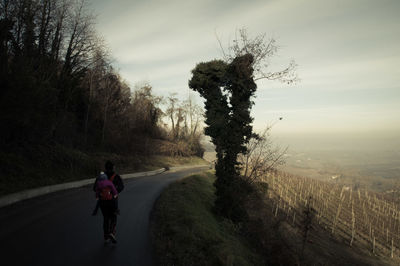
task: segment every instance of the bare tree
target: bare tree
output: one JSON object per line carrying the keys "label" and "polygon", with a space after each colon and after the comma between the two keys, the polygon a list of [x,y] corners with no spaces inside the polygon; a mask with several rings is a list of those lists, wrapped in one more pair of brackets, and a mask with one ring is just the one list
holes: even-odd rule
{"label": "bare tree", "polygon": [[171,121],[171,130],[172,128],[171,135],[173,139],[174,139],[176,135],[175,123],[175,119],[177,107],[178,99],[176,96],[176,93],[170,93],[170,94],[167,99],[168,103],[168,107],[165,113],[169,118]]}
{"label": "bare tree", "polygon": [[58,60],[60,56],[61,50],[64,45],[63,43],[65,38],[65,34],[66,22],[68,14],[68,10],[72,7],[70,1],[66,0],[60,1],[55,1],[55,14],[53,17],[53,29],[49,35],[49,39],[51,39],[51,46],[50,55],[54,60]]}
{"label": "bare tree", "polygon": [[183,102],[183,107],[186,111],[185,112],[185,123],[187,131],[186,134],[188,137],[192,138],[197,135],[204,114],[203,110],[199,105],[194,102],[193,98],[190,94],[188,98],[188,99]]}
{"label": "bare tree", "polygon": [[284,156],[288,148],[282,148],[273,144],[270,136],[271,126],[265,129],[261,134],[257,135],[251,139],[247,145],[247,152],[240,154],[238,160],[242,167],[242,173],[244,177],[248,180],[252,182],[256,180],[260,177],[264,175],[268,172],[275,169],[276,167],[285,163]]}
{"label": "bare tree", "polygon": [[110,118],[120,117],[121,118],[125,112],[129,108],[130,102],[130,88],[122,80],[118,73],[117,74],[111,66],[109,71],[103,78],[101,85],[101,91],[99,91],[99,100],[103,107],[103,116],[102,123],[103,121],[102,132],[102,139],[101,143],[104,144],[106,131],[110,131],[108,128]]}
{"label": "bare tree", "polygon": [[163,98],[158,96],[153,95],[152,88],[151,84],[146,83],[141,84],[136,84],[131,103],[133,108],[133,117],[132,122],[139,133],[147,133],[151,135],[156,127],[163,113],[159,107],[160,103],[162,102]]}
{"label": "bare tree", "polygon": [[95,44],[97,40],[94,27],[94,15],[90,13],[87,9],[87,5],[86,0],[79,0],[78,4],[71,10],[70,19],[68,22],[68,31],[69,37],[67,47],[65,52],[64,61],[64,71],[70,71],[77,72],[88,65],[90,62],[90,56],[92,52],[95,48]]}
{"label": "bare tree", "polygon": [[88,128],[92,105],[95,100],[96,95],[100,87],[101,83],[105,76],[107,72],[111,67],[111,63],[109,57],[109,51],[105,47],[103,42],[99,40],[93,54],[91,58],[91,67],[86,72],[84,83],[86,83],[87,93],[87,107],[85,116],[84,129],[84,138],[85,144],[87,144]]}
{"label": "bare tree", "polygon": [[281,70],[277,71],[273,71],[269,70],[271,64],[270,59],[278,52],[279,48],[274,38],[267,38],[265,33],[258,35],[253,38],[250,38],[246,28],[240,28],[235,33],[235,37],[231,45],[230,43],[226,52],[217,34],[216,35],[218,41],[223,54],[224,60],[229,63],[233,61],[233,59],[246,54],[251,54],[254,59],[252,65],[255,75],[254,80],[256,81],[261,79],[276,80],[289,84],[299,81],[296,71],[297,65],[294,60],[291,60],[288,65]]}
{"label": "bare tree", "polygon": [[184,107],[182,106],[178,106],[175,113],[176,119],[174,139],[181,139],[185,134],[185,125],[184,125],[182,130],[182,124],[185,120],[186,115],[186,111]]}
{"label": "bare tree", "polygon": [[53,5],[55,4],[53,0],[42,0],[39,4],[39,17],[40,23],[39,21],[38,47],[38,51],[40,55],[44,55],[47,52],[46,49],[48,47],[49,33],[50,33],[52,29],[50,28],[51,24],[50,25],[52,14],[54,11]]}

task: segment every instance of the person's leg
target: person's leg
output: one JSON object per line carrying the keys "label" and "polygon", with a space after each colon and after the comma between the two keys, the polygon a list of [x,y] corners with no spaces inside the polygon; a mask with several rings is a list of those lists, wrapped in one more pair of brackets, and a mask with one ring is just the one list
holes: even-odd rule
{"label": "person's leg", "polygon": [[103,215],[103,226],[104,240],[108,240],[109,239],[110,227],[109,209],[108,205],[107,207],[107,202],[103,201],[100,201],[99,205]]}
{"label": "person's leg", "polygon": [[114,213],[110,215],[110,232],[109,236],[112,242],[115,244],[117,243],[116,236],[115,237],[116,231],[116,214]]}
{"label": "person's leg", "polygon": [[115,202],[111,201],[110,200],[109,213],[109,217],[108,215],[109,221],[109,236],[111,240],[114,244],[117,243],[115,235],[116,231],[116,224],[117,218],[116,213]]}
{"label": "person's leg", "polygon": [[118,198],[116,198],[112,201],[114,202],[115,214],[120,215],[120,211],[118,205]]}
{"label": "person's leg", "polygon": [[109,239],[110,225],[110,221],[109,216],[104,216],[103,224],[103,228],[104,238],[105,240]]}
{"label": "person's leg", "polygon": [[116,216],[115,211],[110,217],[110,230],[111,228],[110,232],[113,233],[114,237],[116,234],[116,230],[117,218],[117,214]]}

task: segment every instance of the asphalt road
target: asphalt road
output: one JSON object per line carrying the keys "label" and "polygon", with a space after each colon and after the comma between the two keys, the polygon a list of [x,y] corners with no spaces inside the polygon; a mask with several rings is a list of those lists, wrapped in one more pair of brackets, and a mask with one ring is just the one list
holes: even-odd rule
{"label": "asphalt road", "polygon": [[118,243],[114,245],[104,246],[102,227],[102,217],[100,209],[97,216],[93,217],[91,213],[95,205],[94,194],[90,186],[56,193],[24,201],[0,209],[0,265],[38,265],[42,266],[51,265],[86,265],[90,266],[111,265],[115,266],[142,265],[153,265],[152,252],[149,236],[149,216],[154,203],[163,188],[172,182],[190,174],[207,169],[203,167],[166,172],[158,175],[131,179],[125,181],[125,190],[120,194],[119,203],[121,213],[117,222],[117,237]]}

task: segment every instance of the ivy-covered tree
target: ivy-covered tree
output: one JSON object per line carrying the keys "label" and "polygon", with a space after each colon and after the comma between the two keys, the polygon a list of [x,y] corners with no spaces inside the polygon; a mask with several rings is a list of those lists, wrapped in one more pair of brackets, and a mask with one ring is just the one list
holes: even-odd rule
{"label": "ivy-covered tree", "polygon": [[277,48],[273,39],[266,41],[264,35],[260,35],[253,39],[249,39],[245,30],[239,30],[239,39],[235,40],[229,49],[231,53],[227,54],[223,51],[225,60],[214,60],[198,64],[192,71],[192,77],[189,83],[189,87],[200,94],[205,100],[205,112],[206,122],[205,134],[210,136],[212,141],[216,147],[217,160],[216,165],[216,173],[217,179],[215,183],[216,195],[215,209],[222,215],[236,222],[246,220],[247,216],[243,204],[243,200],[251,190],[251,185],[240,174],[241,165],[238,161],[238,155],[247,153],[246,145],[255,135],[252,131],[252,123],[253,119],[249,114],[254,103],[252,100],[257,88],[255,80],[263,78],[273,80],[279,80],[286,83],[291,83],[297,80],[295,69],[296,65],[293,61],[281,71],[275,72],[268,72],[264,68],[268,67],[268,59],[275,54]]}
{"label": "ivy-covered tree", "polygon": [[217,191],[216,209],[223,215],[230,218],[235,221],[241,220],[244,216],[244,210],[242,210],[240,202],[243,195],[244,184],[239,177],[237,157],[239,153],[246,152],[246,144],[252,136],[252,128],[251,124],[253,120],[250,115],[251,106],[253,105],[251,98],[254,94],[257,87],[253,79],[253,68],[252,70],[253,57],[250,53],[237,57],[229,64],[222,61],[215,60],[208,63],[201,63],[192,71],[193,77],[189,83],[189,87],[198,92],[206,99],[205,105],[206,111],[206,126],[205,133],[210,136],[216,147],[217,157],[216,174],[218,178],[215,184]]}

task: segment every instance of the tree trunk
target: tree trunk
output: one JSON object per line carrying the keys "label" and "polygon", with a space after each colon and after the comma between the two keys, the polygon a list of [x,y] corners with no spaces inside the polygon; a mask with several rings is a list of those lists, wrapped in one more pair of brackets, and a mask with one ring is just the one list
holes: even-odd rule
{"label": "tree trunk", "polygon": [[102,139],[101,143],[103,147],[104,146],[105,134],[106,125],[107,121],[107,117],[108,105],[108,100],[105,107],[103,122],[102,135]]}
{"label": "tree trunk", "polygon": [[91,70],[90,72],[89,89],[89,98],[88,103],[87,110],[85,118],[84,132],[85,136],[85,147],[87,144],[88,128],[88,124],[90,112],[91,107],[92,95],[92,90],[93,78],[93,74]]}

